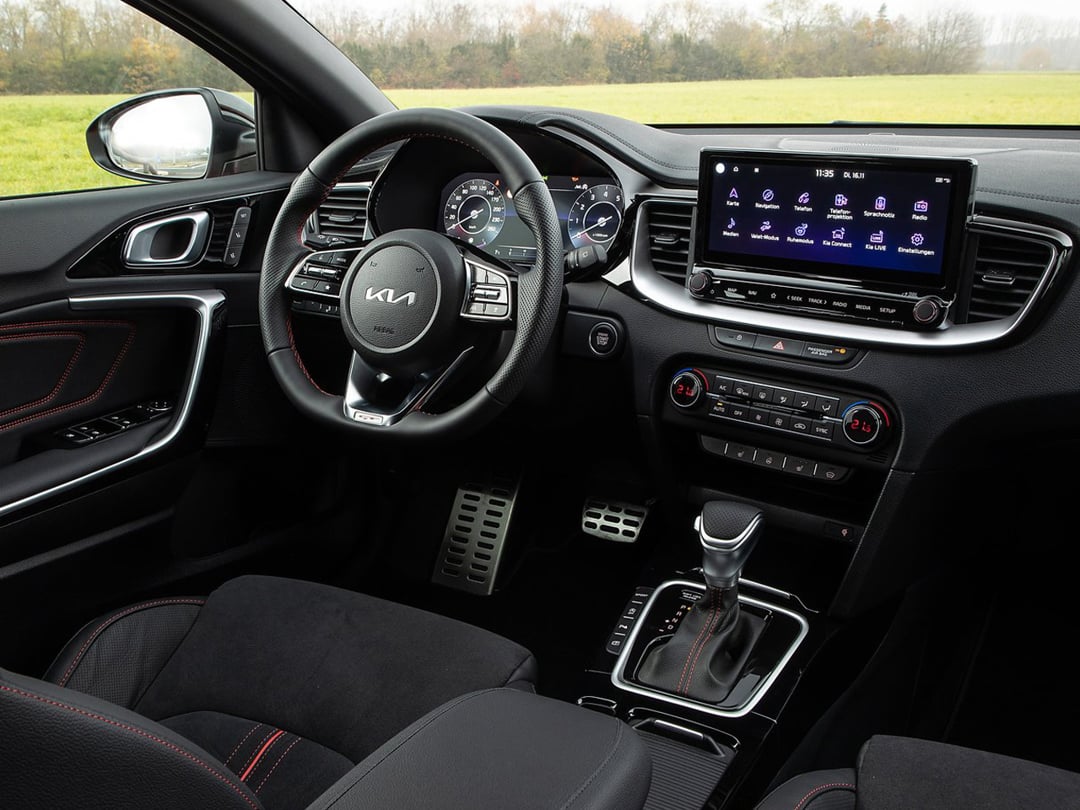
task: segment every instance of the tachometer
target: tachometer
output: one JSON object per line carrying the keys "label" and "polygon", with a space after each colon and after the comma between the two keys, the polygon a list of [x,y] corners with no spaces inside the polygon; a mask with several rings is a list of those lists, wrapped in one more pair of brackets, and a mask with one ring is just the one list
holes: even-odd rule
{"label": "tachometer", "polygon": [[446,234],[463,240],[481,248],[496,238],[502,229],[505,220],[506,202],[501,190],[491,181],[475,178],[462,183],[451,192],[444,207],[443,220]]}
{"label": "tachometer", "polygon": [[588,189],[579,195],[571,207],[568,218],[569,237],[574,247],[583,247],[588,245],[597,244],[608,247],[614,239],[622,219],[623,206],[621,188],[611,184],[599,184]]}

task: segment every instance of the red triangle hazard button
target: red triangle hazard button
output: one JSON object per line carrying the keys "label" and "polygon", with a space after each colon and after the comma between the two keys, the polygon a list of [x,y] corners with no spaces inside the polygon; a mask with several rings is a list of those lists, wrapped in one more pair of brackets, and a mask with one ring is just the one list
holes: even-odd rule
{"label": "red triangle hazard button", "polygon": [[777,340],[775,344],[772,346],[773,350],[778,351],[786,351],[784,344],[782,340]]}

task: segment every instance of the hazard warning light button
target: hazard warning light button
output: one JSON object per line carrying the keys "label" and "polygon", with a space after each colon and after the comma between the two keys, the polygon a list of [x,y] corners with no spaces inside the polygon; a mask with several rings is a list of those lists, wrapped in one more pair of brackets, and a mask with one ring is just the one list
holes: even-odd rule
{"label": "hazard warning light button", "polygon": [[804,341],[786,338],[759,334],[756,338],[753,348],[758,351],[795,357],[801,357],[804,347]]}

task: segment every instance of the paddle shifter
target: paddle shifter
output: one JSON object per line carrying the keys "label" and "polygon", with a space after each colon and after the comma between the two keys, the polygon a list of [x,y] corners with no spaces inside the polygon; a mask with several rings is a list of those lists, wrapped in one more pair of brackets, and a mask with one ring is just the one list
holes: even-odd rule
{"label": "paddle shifter", "polygon": [[763,626],[761,618],[740,612],[737,585],[739,575],[764,525],[764,515],[758,507],[731,501],[706,502],[695,523],[703,553],[703,568],[707,589],[670,637],[656,646],[646,655],[637,675],[638,680],[656,689],[706,703],[717,704],[725,699],[744,668]]}

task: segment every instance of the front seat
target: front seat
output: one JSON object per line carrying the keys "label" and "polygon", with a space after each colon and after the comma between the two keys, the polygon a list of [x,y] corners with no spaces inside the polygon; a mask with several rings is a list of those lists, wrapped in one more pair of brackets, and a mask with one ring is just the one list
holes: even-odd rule
{"label": "front seat", "polygon": [[813,772],[790,779],[770,793],[756,810],[927,810],[1022,810],[1080,808],[1080,774],[1006,756],[935,742],[894,736],[873,736],[861,749],[856,768]]}
{"label": "front seat", "polygon": [[81,807],[302,808],[391,737],[446,701],[476,690],[505,686],[531,691],[537,664],[527,649],[494,634],[444,617],[329,586],[272,577],[246,576],[225,583],[206,598],[164,598],[133,605],[88,624],[63,648],[42,681],[0,671],[0,807]]}

